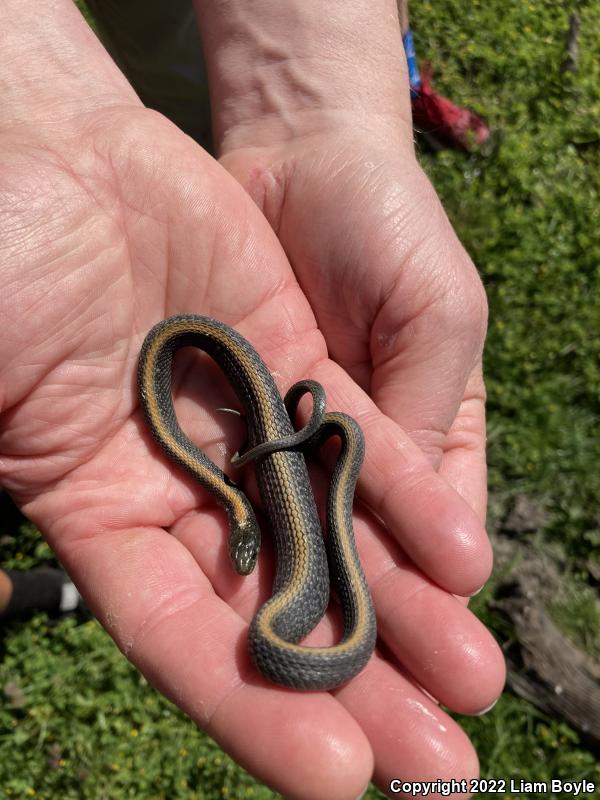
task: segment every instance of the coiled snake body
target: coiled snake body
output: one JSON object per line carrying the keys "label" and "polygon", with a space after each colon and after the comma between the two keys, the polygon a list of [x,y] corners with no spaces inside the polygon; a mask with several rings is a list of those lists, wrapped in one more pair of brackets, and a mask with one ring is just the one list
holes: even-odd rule
{"label": "coiled snake body", "polygon": [[[242,405],[248,428],[248,450],[231,461],[239,466],[253,460],[261,496],[276,541],[277,565],[272,597],[261,607],[250,625],[249,646],[252,661],[264,676],[277,683],[298,689],[331,689],[349,680],[363,668],[373,651],[376,635],[375,617],[368,587],[357,555],[352,527],[352,501],[364,451],[362,431],[352,418],[340,412],[326,413],[323,388],[313,381],[301,381],[291,388],[284,403],[265,364],[249,343],[231,327],[207,317],[180,314],[156,325],[145,339],[140,356],[138,374],[141,402],[153,435],[165,453],[206,487],[226,510],[230,524],[229,549],[236,571],[247,575],[255,565],[261,536],[253,509],[243,492],[181,430],[174,412],[171,383],[173,354],[181,347],[193,345],[210,355],[227,375]],[[302,450],[317,446],[334,434],[341,439],[341,449],[331,482],[327,505],[327,536],[324,540]],[[341,642],[329,647],[309,647],[298,643],[315,627],[326,611],[330,596],[329,575],[342,605],[343,631]],[[313,397],[313,412],[308,425],[296,432],[291,421],[300,398],[309,391]]]}

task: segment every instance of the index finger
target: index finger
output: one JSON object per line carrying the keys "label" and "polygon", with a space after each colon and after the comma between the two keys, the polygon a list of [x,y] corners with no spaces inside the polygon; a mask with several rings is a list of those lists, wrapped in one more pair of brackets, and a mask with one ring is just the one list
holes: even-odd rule
{"label": "index finger", "polygon": [[[451,593],[462,596],[474,595],[484,584],[492,569],[492,550],[481,518],[440,473],[436,472],[428,458],[399,425],[381,412],[365,392],[337,364],[326,358],[311,362],[309,351],[302,350],[302,338],[284,344],[288,362],[293,364],[293,376],[287,376],[292,383],[295,376],[309,377],[321,382],[326,387],[328,408],[345,411],[353,416],[363,428],[366,441],[366,454],[358,486],[359,495],[385,524],[388,530],[414,562],[437,584]],[[273,364],[268,352],[263,351],[267,362]]]}

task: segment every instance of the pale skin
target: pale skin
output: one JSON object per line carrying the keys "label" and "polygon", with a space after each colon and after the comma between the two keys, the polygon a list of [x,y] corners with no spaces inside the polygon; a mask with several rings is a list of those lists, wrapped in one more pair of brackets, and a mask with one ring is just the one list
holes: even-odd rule
{"label": "pale skin", "polygon": [[0,569],[0,614],[4,611],[8,605],[12,592],[12,585],[9,576]]}
{"label": "pale skin", "polygon": [[[355,798],[372,777],[385,792],[389,779],[466,778],[477,774],[477,758],[467,737],[435,702],[467,714],[480,713],[497,699],[505,671],[499,648],[461,600],[483,586],[492,566],[485,530],[484,389],[480,364],[487,313],[481,283],[413,155],[407,85],[395,2],[332,2],[326,21],[318,2],[254,3],[251,19],[245,2],[203,2],[200,9],[220,164],[158,114],[144,108],[69,0],[5,1],[0,46],[0,227],[2,258],[0,369],[0,481],[41,529],[100,621],[135,665],[253,774],[291,798]],[[270,686],[253,670],[246,653],[247,623],[269,592],[274,560],[268,544],[252,577],[236,578],[226,561],[226,520],[209,495],[165,461],[144,426],[136,399],[135,372],[140,343],[154,322],[181,311],[212,315],[237,328],[261,352],[282,391],[305,376],[324,383],[330,408],[350,412],[365,429],[367,448],[355,521],[358,544],[377,610],[383,647],[358,677],[337,692],[301,694]],[[222,467],[244,437],[238,421],[214,410],[231,399],[223,383],[185,354],[176,365],[176,406],[182,427]],[[308,641],[332,641],[335,622],[327,619]]]}

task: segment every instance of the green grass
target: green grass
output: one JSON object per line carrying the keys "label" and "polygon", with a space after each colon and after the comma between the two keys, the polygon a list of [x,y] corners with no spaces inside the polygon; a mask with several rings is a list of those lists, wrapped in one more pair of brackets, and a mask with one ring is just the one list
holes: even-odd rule
{"label": "green grass", "polygon": [[168,800],[183,798],[268,798],[275,794],[260,786],[233,763],[178,710],[149,687],[140,674],[121,656],[110,639],[94,620],[78,627],[72,620],[50,628],[42,614],[27,625],[16,626],[8,638],[0,673],[0,684],[4,689],[4,701],[0,706],[0,792],[2,798],[40,797],[45,798],[107,800],[126,798],[152,798]]}
{"label": "green grass", "polygon": [[414,22],[437,69],[436,86],[461,103],[475,107],[501,132],[501,145],[496,155],[488,160],[446,151],[422,160],[458,232],[482,273],[490,304],[490,326],[486,352],[489,424],[490,489],[508,498],[523,493],[548,496],[551,519],[546,534],[562,542],[572,557],[588,558],[600,550],[600,473],[596,467],[600,376],[600,237],[596,234],[600,223],[600,65],[597,33],[600,17],[598,5],[582,4],[579,69],[576,76],[563,77],[560,72],[569,13],[564,3],[511,1],[502,3],[456,2],[415,4]]}
{"label": "green grass", "polygon": [[[495,517],[502,516],[519,493],[544,498],[548,523],[532,537],[537,547],[558,557],[568,574],[551,610],[557,623],[591,654],[600,655],[600,616],[597,590],[590,585],[585,562],[599,557],[600,545],[598,459],[600,316],[599,298],[600,149],[600,8],[596,2],[578,3],[582,17],[578,73],[564,77],[560,72],[570,5],[546,1],[442,0],[415,4],[411,11],[418,56],[433,61],[436,89],[482,113],[501,134],[499,151],[489,158],[446,151],[420,154],[422,162],[435,185],[458,232],[479,267],[488,292],[491,316],[486,361],[489,402],[489,458]],[[8,798],[208,798],[264,798],[277,796],[251,779],[138,675],[94,621],[78,627],[68,621],[52,627],[42,615],[27,624],[9,628],[0,670],[0,796]],[[461,720],[479,750],[483,776],[535,780],[588,778],[600,786],[600,767],[570,728],[537,712],[531,705],[507,694],[486,717]],[[14,530],[15,520],[4,517],[1,559],[6,566],[27,568],[53,557],[30,524]],[[498,574],[473,605],[503,641],[511,633],[488,606],[503,575]],[[526,792],[518,797],[553,797]]]}

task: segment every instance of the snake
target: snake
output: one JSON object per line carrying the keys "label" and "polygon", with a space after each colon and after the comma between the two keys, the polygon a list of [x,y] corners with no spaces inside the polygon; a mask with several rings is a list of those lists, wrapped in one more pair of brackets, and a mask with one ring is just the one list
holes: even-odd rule
{"label": "snake", "polygon": [[[197,480],[226,511],[229,527],[228,549],[235,571],[246,576],[255,566],[260,548],[261,534],[254,508],[238,483],[217,466],[180,428],[173,405],[172,368],[175,353],[182,347],[194,347],[208,355],[224,373],[240,401],[247,428],[247,450],[231,459],[237,468],[252,463],[256,475],[262,506],[275,542],[276,566],[271,597],[260,607],[249,625],[248,644],[250,658],[257,670],[270,682],[294,689],[327,690],[338,688],[357,675],[368,662],[376,643],[376,620],[372,600],[356,547],[352,521],[353,498],[364,455],[364,436],[358,423],[344,412],[326,411],[325,391],[317,381],[305,380],[294,384],[283,399],[269,370],[253,346],[233,328],[214,318],[184,313],[159,322],[150,330],[142,345],[138,367],[139,396],[145,417],[156,442],[169,458]],[[330,482],[326,504],[326,533],[324,537],[304,455],[334,436],[341,444]],[[341,605],[342,629],[339,641],[329,646],[307,646],[301,641],[316,627],[328,608],[332,585]],[[309,421],[296,431],[293,421],[301,397],[312,394],[313,406]]]}

